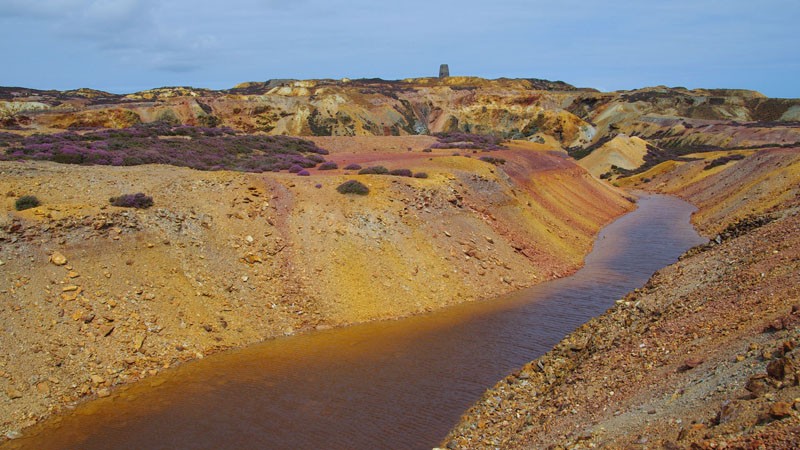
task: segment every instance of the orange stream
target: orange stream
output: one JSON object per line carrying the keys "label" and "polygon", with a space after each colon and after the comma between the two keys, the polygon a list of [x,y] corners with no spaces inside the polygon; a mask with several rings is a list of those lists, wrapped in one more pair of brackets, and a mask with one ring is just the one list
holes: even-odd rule
{"label": "orange stream", "polygon": [[117,389],[112,396],[83,404],[68,414],[59,416],[24,431],[25,437],[5,443],[1,448],[54,449],[388,449],[429,449],[435,446],[481,393],[511,371],[544,353],[574,328],[606,310],[625,293],[642,285],[654,271],[675,261],[684,250],[703,241],[688,223],[693,207],[678,199],[662,196],[642,196],[638,209],[613,223],[601,232],[584,268],[571,277],[552,281],[494,300],[462,305],[427,315],[395,321],[380,322],[277,339],[183,365],[136,384]]}

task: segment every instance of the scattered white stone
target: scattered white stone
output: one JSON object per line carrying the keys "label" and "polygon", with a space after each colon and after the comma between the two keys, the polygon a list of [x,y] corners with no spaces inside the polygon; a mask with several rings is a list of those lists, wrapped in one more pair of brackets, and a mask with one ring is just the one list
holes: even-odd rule
{"label": "scattered white stone", "polygon": [[9,439],[10,440],[18,439],[22,437],[23,435],[22,433],[16,430],[12,430],[5,433],[5,437]]}

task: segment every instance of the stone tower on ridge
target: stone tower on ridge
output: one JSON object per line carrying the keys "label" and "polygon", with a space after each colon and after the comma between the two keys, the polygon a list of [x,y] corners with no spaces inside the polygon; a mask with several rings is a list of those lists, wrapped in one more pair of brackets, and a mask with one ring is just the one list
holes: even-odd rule
{"label": "stone tower on ridge", "polygon": [[442,64],[440,65],[439,74],[439,78],[445,78],[450,76],[448,64]]}

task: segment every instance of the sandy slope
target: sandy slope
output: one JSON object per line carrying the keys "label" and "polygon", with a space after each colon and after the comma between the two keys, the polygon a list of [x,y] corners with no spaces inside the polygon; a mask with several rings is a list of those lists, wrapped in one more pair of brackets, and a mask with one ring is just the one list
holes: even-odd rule
{"label": "sandy slope", "polygon": [[[15,431],[87,396],[104,395],[117,384],[135,381],[179,362],[280,335],[370,320],[400,317],[514,290],[575,270],[589,249],[596,230],[632,206],[624,196],[594,179],[562,154],[525,145],[494,153],[508,160],[503,168],[445,150],[423,153],[417,144],[372,138],[365,153],[342,137],[331,145],[330,160],[377,164],[428,172],[429,179],[351,174],[341,170],[312,172],[311,176],[198,171],[165,166],[87,167],[42,163],[0,163],[0,206],[0,330],[0,432]],[[154,196],[155,206],[144,211],[108,206],[108,197],[140,191]],[[338,194],[335,187],[346,179],[359,179],[371,188],[366,197]],[[21,213],[12,210],[15,198],[34,193],[44,205]],[[59,266],[50,261],[57,251],[67,262]]]}
{"label": "sandy slope", "polygon": [[[694,203],[701,209],[692,219],[703,233],[710,235],[718,233],[729,223],[753,215],[758,215],[780,206],[793,203],[800,195],[800,148],[769,148],[756,151],[721,151],[687,155],[695,161],[686,162],[668,161],[638,175],[618,181],[621,186],[677,195]],[[743,155],[745,159],[731,161],[719,166],[707,169],[710,162],[732,155]]]}
{"label": "sandy slope", "polygon": [[644,164],[644,156],[648,153],[647,142],[635,136],[631,137],[620,134],[594,151],[584,158],[582,158],[578,163],[593,175],[598,177],[607,172],[614,166],[625,169],[635,169]]}

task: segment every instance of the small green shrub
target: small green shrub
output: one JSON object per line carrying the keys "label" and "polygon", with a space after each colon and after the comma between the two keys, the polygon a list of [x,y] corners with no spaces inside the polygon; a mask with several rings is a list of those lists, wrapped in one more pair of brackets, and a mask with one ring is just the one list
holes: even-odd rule
{"label": "small green shrub", "polygon": [[389,175],[399,176],[412,177],[413,175],[412,171],[408,169],[394,169],[389,172]]}
{"label": "small green shrub", "polygon": [[369,174],[384,175],[389,173],[388,169],[382,166],[371,166],[373,167],[368,167],[360,170],[357,174]]}
{"label": "small green shrub", "polygon": [[20,211],[36,207],[41,204],[37,197],[30,195],[25,195],[16,200],[15,205],[16,210]]}
{"label": "small green shrub", "polygon": [[342,194],[348,194],[367,195],[369,192],[369,188],[362,183],[356,180],[350,180],[343,183],[337,187],[337,191]]}
{"label": "small green shrub", "polygon": [[145,209],[154,205],[153,198],[142,193],[138,193],[134,194],[127,194],[117,197],[113,197],[109,199],[110,203],[114,206],[121,207]]}
{"label": "small green shrub", "polygon": [[318,170],[333,170],[338,169],[338,164],[332,161],[328,161],[323,163],[318,167]]}
{"label": "small green shrub", "polygon": [[745,155],[739,154],[730,154],[732,155],[723,156],[712,161],[708,163],[704,168],[704,170],[709,170],[715,167],[723,165],[728,163],[728,162],[741,160],[745,158]]}
{"label": "small green shrub", "polygon": [[482,161],[487,162],[498,166],[503,164],[506,162],[505,159],[487,156],[483,156],[479,158]]}

